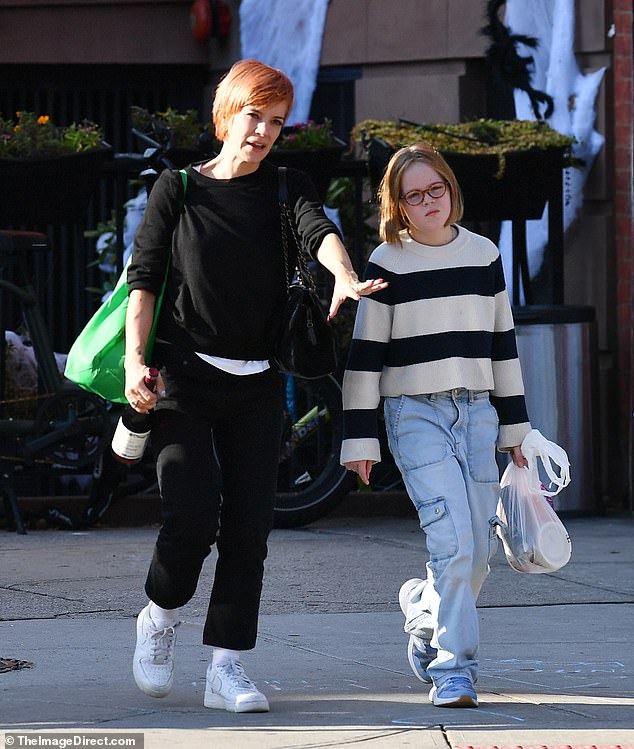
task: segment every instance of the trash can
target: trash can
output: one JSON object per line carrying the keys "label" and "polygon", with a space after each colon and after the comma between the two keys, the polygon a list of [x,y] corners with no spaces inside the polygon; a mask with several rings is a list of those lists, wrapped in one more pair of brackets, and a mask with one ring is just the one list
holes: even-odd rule
{"label": "trash can", "polygon": [[598,423],[596,414],[597,360],[595,310],[591,307],[560,305],[544,306],[531,305],[512,309],[516,327],[517,348],[522,367],[528,413],[533,428],[537,429],[548,439],[562,446],[568,454],[571,466],[571,484],[554,498],[556,510],[565,515],[576,516],[596,514],[598,507],[598,495],[594,480],[598,475],[597,456],[594,448],[595,430]]}

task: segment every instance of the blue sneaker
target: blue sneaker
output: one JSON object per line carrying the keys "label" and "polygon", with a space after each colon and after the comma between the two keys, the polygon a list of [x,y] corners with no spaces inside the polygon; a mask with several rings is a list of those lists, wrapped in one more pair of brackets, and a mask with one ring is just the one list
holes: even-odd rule
{"label": "blue sneaker", "polygon": [[413,635],[410,635],[407,649],[408,659],[410,665],[416,677],[422,681],[428,683],[432,683],[432,679],[429,675],[427,671],[430,664],[437,656],[437,650],[427,642]]}
{"label": "blue sneaker", "polygon": [[464,676],[448,677],[439,687],[433,686],[430,691],[429,698],[433,705],[440,707],[469,708],[478,707],[478,702],[477,695],[469,678]]}

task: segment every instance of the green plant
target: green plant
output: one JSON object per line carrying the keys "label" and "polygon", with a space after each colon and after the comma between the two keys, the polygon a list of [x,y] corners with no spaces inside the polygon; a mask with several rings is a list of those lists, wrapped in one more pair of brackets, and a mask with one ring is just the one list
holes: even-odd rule
{"label": "green plant", "polygon": [[317,123],[311,120],[304,123],[298,123],[285,127],[282,133],[275,144],[274,149],[279,151],[292,150],[313,150],[341,145],[340,141],[333,135],[332,128],[332,123],[329,119],[325,119],[323,123]]}
{"label": "green plant", "polygon": [[[375,203],[369,200],[363,200],[361,207],[361,215],[362,219],[360,228],[356,224],[357,220],[355,202],[355,187],[352,179],[348,177],[339,177],[332,179],[324,202],[328,207],[337,209],[339,213],[339,218],[344,237],[344,242],[348,248],[353,246],[357,232],[361,233],[360,239],[362,246],[363,258],[355,258],[356,262],[366,262],[371,252],[380,242],[376,226],[376,219],[377,207]],[[364,268],[356,268],[360,273]]]}
{"label": "green plant", "polygon": [[[116,210],[112,210],[109,219],[97,223],[96,227],[84,230],[83,234],[85,238],[93,240],[96,258],[87,264],[87,268],[98,267],[101,274],[101,286],[86,287],[86,291],[103,299],[104,295],[113,290],[118,280],[121,270],[117,267],[118,259],[117,229]],[[132,211],[136,216],[133,221],[133,227],[140,219],[139,215],[144,210],[145,202],[145,183],[141,180],[135,178],[128,180],[128,192],[134,196],[124,204],[125,212],[123,219],[123,241],[129,243],[134,231],[129,228],[129,216]],[[125,235],[130,231],[129,237]]]}
{"label": "green plant", "polygon": [[103,134],[99,126],[85,119],[81,124],[73,123],[66,127],[57,127],[48,115],[40,115],[30,112],[16,112],[17,121],[0,118],[0,158],[33,159],[52,157],[103,148]]}
{"label": "green plant", "polygon": [[98,223],[94,229],[88,229],[84,231],[84,237],[95,240],[96,259],[88,263],[87,267],[98,266],[104,275],[101,287],[86,287],[85,291],[98,296],[100,300],[104,294],[113,290],[118,278],[116,270],[117,236],[116,210],[112,210],[110,219]]}
{"label": "green plant", "polygon": [[197,110],[189,110],[182,112],[169,107],[163,112],[150,112],[146,109],[132,105],[130,109],[132,124],[134,128],[149,135],[163,145],[170,144],[171,148],[194,149],[198,148],[200,135],[206,130],[213,133],[213,127],[211,123],[205,126],[200,120]]}
{"label": "green plant", "polygon": [[365,120],[355,125],[351,133],[352,143],[363,143],[370,138],[377,138],[395,149],[420,141],[425,141],[442,153],[493,155],[498,157],[498,179],[504,174],[507,154],[513,152],[555,148],[564,148],[564,165],[578,167],[582,163],[573,157],[571,149],[575,139],[555,131],[545,121],[480,119],[471,122],[452,124],[436,124]]}

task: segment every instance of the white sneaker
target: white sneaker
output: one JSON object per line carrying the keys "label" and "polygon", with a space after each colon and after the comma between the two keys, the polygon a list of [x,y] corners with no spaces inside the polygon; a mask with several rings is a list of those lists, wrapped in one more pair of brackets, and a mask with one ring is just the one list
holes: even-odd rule
{"label": "white sneaker", "polygon": [[166,696],[171,691],[173,684],[174,658],[174,650],[176,639],[175,629],[179,623],[163,628],[157,628],[149,614],[150,603],[139,614],[137,620],[137,637],[133,663],[133,673],[137,686],[147,695],[158,698]]}
{"label": "white sneaker", "polygon": [[408,661],[416,677],[422,681],[428,683],[432,683],[433,681],[427,670],[431,663],[437,656],[437,649],[432,647],[430,643],[414,636],[410,635],[407,648]]}
{"label": "white sneaker", "polygon": [[242,665],[239,661],[227,661],[216,665],[210,664],[207,670],[204,700],[204,707],[222,709],[233,712],[269,712],[269,704],[267,699],[247,676]]}

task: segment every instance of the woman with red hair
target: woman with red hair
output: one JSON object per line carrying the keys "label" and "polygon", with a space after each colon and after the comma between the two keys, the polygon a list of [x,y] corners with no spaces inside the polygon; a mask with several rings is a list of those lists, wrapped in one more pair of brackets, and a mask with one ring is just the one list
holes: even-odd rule
{"label": "woman with red hair", "polygon": [[[133,671],[137,685],[149,696],[164,697],[171,691],[174,675],[174,649],[180,608],[194,596],[202,566],[215,542],[218,556],[202,642],[214,648],[206,679],[204,706],[239,712],[268,711],[268,701],[244,672],[239,653],[255,647],[267,539],[272,526],[282,422],[282,375],[270,364],[287,294],[281,237],[277,168],[264,160],[282,130],[293,103],[293,85],[282,72],[252,59],[236,63],[217,87],[213,108],[214,126],[223,147],[215,158],[187,167],[188,187],[184,198],[179,172],[164,171],[154,186],[136,238],[128,276],[130,295],[126,331],[126,397],[140,414],[155,409],[152,437],[162,501],[162,522],[145,587],[149,602],[138,616]],[[300,171],[288,170],[289,201],[304,245],[310,254],[333,273],[335,281],[330,313],[332,317],[346,298],[357,299],[385,286],[380,280],[359,282],[334,224],[326,217],[309,177]],[[152,361],[145,361],[144,350],[169,256],[171,260]],[[158,397],[143,384],[150,364],[159,367]],[[296,259],[289,247],[289,267],[294,268]]]}

